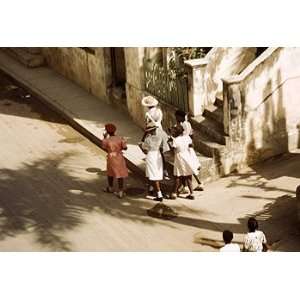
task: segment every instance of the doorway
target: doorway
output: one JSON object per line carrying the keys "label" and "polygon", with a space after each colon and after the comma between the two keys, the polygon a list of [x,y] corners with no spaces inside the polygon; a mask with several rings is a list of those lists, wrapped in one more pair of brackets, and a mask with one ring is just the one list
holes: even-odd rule
{"label": "doorway", "polygon": [[124,102],[126,102],[126,68],[125,59],[124,48],[122,47],[115,47],[111,48],[111,56],[112,78],[112,97],[116,100]]}

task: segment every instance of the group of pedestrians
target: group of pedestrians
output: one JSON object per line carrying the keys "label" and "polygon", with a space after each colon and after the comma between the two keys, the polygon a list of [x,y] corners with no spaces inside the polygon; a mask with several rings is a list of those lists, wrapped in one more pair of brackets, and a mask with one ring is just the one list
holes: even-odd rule
{"label": "group of pedestrians", "polygon": [[[168,129],[168,133],[163,129],[162,124],[163,114],[158,105],[158,101],[150,95],[142,99],[142,104],[147,110],[145,117],[145,133],[139,145],[141,149],[146,155],[146,176],[148,179],[148,190],[149,194],[156,194],[154,200],[159,201],[163,201],[163,195],[161,191],[160,183],[164,178],[169,180],[169,175],[166,168],[166,164],[165,153],[171,150],[174,154],[173,168],[174,186],[172,193],[166,197],[174,199],[181,193],[188,192],[187,199],[194,199],[194,190],[199,190],[203,190],[202,184],[197,175],[199,174],[200,164],[193,147],[192,137],[193,131],[190,123],[185,112],[178,110],[175,113],[176,124]],[[194,175],[199,185],[194,189],[192,185],[192,176]]]}
{"label": "group of pedestrians", "polygon": [[[194,200],[194,191],[203,191],[203,186],[198,176],[200,168],[200,163],[193,148],[193,130],[185,112],[177,110],[175,114],[176,123],[166,131],[162,128],[163,113],[159,106],[158,100],[151,96],[143,97],[141,104],[146,108],[145,117],[145,126],[144,133],[139,146],[145,155],[146,171],[146,175],[148,182],[148,193],[154,196],[154,200],[162,202],[164,197],[175,199],[180,193],[187,193],[186,199]],[[107,151],[107,166],[108,186],[103,190],[111,194],[113,190],[114,177],[118,182],[118,187],[117,196],[121,198],[124,196],[124,178],[128,177],[128,172],[123,154],[127,147],[125,140],[121,137],[115,135],[116,127],[114,124],[106,124],[101,146]],[[163,179],[170,180],[166,165],[165,153],[170,151],[174,153],[173,169],[174,181],[174,187],[172,193],[164,196],[161,190],[161,182]],[[192,175],[197,180],[197,187],[194,189],[192,185]]]}
{"label": "group of pedestrians", "polygon": [[[169,179],[169,175],[166,169],[166,164],[165,153],[172,150],[174,154],[173,168],[174,182],[173,192],[167,197],[174,200],[179,194],[187,192],[187,199],[194,199],[194,191],[203,191],[203,186],[198,176],[201,166],[199,161],[193,148],[193,130],[185,112],[178,110],[175,113],[176,124],[167,130],[168,134],[164,130],[162,126],[163,114],[158,105],[158,101],[152,96],[147,96],[142,99],[142,104],[147,110],[145,113],[145,130],[139,146],[146,156],[145,160],[146,166],[146,176],[148,180],[148,193],[155,196],[154,200],[159,201],[163,201],[164,196],[161,190],[160,182],[164,179]],[[114,181],[116,180],[118,184],[118,188],[115,194],[120,198],[124,198],[124,180],[128,175],[128,171],[123,153],[127,148],[126,141],[121,137],[116,135],[117,127],[113,124],[106,124],[102,139],[102,148],[107,151],[107,176],[108,184],[104,191],[108,193],[114,193]],[[248,221],[248,232],[245,237],[242,250],[238,244],[232,242],[234,237],[232,232],[228,230],[223,231],[223,239],[225,244],[220,250],[221,252],[240,251],[258,252],[267,251],[268,248],[266,238],[263,232],[258,229],[258,223],[256,219],[252,217]],[[195,190],[192,185],[192,179],[193,175],[198,184]]]}
{"label": "group of pedestrians", "polygon": [[267,242],[265,235],[262,231],[258,230],[258,224],[257,220],[253,217],[250,217],[247,224],[248,228],[248,233],[245,235],[244,242],[242,249],[240,247],[237,243],[232,243],[233,237],[233,233],[229,230],[225,230],[223,233],[223,239],[225,244],[221,249],[220,247],[220,252],[240,252],[241,250],[245,252],[264,252],[268,251],[268,247]]}

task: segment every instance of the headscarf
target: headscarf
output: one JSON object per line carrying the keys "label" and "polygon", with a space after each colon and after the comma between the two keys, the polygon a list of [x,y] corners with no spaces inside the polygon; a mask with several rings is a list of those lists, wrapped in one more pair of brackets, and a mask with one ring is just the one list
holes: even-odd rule
{"label": "headscarf", "polygon": [[108,134],[114,134],[116,130],[116,126],[114,124],[110,123],[105,125],[105,130],[106,130]]}

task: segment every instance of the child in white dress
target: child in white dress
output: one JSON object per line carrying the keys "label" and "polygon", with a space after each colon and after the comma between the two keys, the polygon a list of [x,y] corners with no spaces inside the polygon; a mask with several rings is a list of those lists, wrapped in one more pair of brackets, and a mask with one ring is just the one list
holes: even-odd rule
{"label": "child in white dress", "polygon": [[[192,140],[193,136],[193,130],[191,124],[188,120],[188,115],[184,112],[180,110],[176,110],[175,114],[177,125],[181,125],[183,128],[183,134],[190,137]],[[203,185],[200,180],[198,176],[199,171],[198,173],[194,173],[193,175],[197,182],[197,187],[193,190],[198,191],[203,191]],[[198,171],[200,170],[201,166],[201,165],[193,148],[190,148],[191,154],[193,157],[194,161],[197,166]],[[185,189],[185,185],[183,185],[183,189]]]}
{"label": "child in white dress", "polygon": [[192,141],[189,135],[184,135],[183,132],[184,132],[183,127],[180,125],[174,128],[172,140],[170,141],[170,145],[174,150],[175,153],[174,158],[174,169],[175,183],[173,192],[171,195],[171,199],[176,199],[178,193],[179,195],[178,189],[181,183],[185,182],[188,186],[189,190],[189,195],[185,198],[193,200],[194,198],[193,190],[192,185],[192,175],[198,173],[198,166],[193,156],[190,151],[192,147]]}

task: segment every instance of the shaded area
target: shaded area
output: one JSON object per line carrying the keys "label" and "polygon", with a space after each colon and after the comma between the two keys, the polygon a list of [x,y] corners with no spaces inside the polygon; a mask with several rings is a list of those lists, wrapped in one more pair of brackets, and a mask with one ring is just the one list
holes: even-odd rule
{"label": "shaded area", "polygon": [[151,219],[145,217],[145,211],[142,207],[144,201],[139,201],[138,206],[133,200],[130,204],[123,205],[129,200],[123,199],[121,200],[112,195],[105,194],[105,200],[101,188],[105,185],[101,180],[87,181],[82,181],[68,174],[59,167],[64,160],[73,154],[68,153],[63,155],[38,161],[28,164],[25,163],[23,168],[18,170],[2,169],[0,172],[0,189],[1,193],[0,206],[0,238],[3,239],[9,236],[11,237],[23,232],[28,232],[33,233],[38,243],[52,250],[71,250],[71,246],[68,241],[64,239],[64,233],[82,224],[83,220],[82,216],[88,212],[95,211],[99,212],[99,218],[101,218],[101,213],[109,214],[118,218],[128,218],[137,221],[153,223]]}
{"label": "shaded area", "polygon": [[[4,73],[0,69],[0,101],[4,104],[0,106],[0,113],[3,114],[16,115],[14,116],[29,118],[41,119],[45,121],[60,124],[66,124],[64,119],[44,105],[35,97],[16,83],[15,80]],[[16,109],[12,110],[8,108],[6,110],[5,106],[10,106],[17,103],[18,104],[22,104],[25,106],[20,109]]]}
{"label": "shaded area", "polygon": [[[86,213],[95,212],[99,214],[99,219],[104,214],[123,219],[127,219],[137,223],[141,222],[151,225],[160,224],[174,228],[179,224],[219,232],[221,238],[221,232],[226,229],[230,229],[235,233],[246,233],[246,223],[250,215],[243,216],[238,219],[239,223],[213,222],[201,219],[201,209],[193,212],[192,217],[186,215],[191,212],[188,208],[182,207],[174,209],[165,203],[153,203],[153,207],[149,209],[152,202],[148,200],[135,199],[141,196],[142,189],[130,183],[128,185],[129,195],[123,199],[119,199],[112,195],[102,192],[105,178],[93,180],[82,180],[68,174],[60,167],[68,157],[75,154],[73,152],[26,164],[20,169],[16,170],[4,169],[0,170],[0,238],[12,237],[24,232],[29,232],[34,235],[36,242],[45,247],[54,251],[67,251],[72,250],[72,246],[64,236],[67,231],[72,230],[83,224]],[[252,214],[258,218],[261,229],[265,232],[270,243],[273,244],[289,234],[299,234],[295,199],[291,195],[285,194],[265,205],[263,209]],[[207,238],[202,236],[197,239],[203,244]],[[257,195],[249,195],[255,199]],[[207,245],[212,242],[206,241]],[[267,188],[262,185],[262,189]],[[256,187],[256,183],[252,182]]]}

